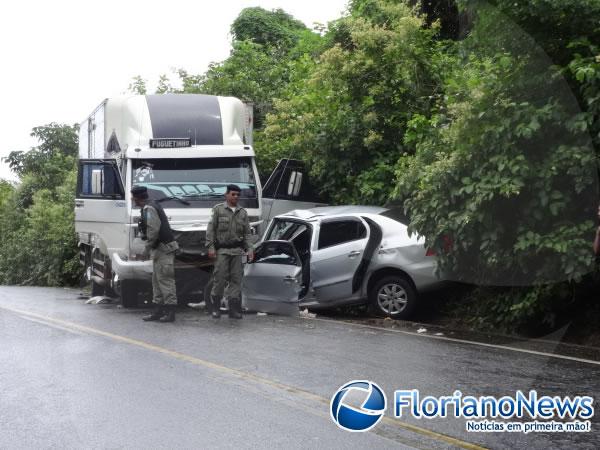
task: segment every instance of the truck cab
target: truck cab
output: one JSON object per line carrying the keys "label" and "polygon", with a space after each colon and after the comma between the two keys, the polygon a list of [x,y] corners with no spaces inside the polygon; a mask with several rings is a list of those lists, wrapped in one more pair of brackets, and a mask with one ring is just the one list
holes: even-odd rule
{"label": "truck cab", "polygon": [[98,106],[80,127],[80,155],[75,210],[76,231],[79,238],[80,260],[92,285],[92,295],[119,294],[124,306],[136,306],[140,289],[151,282],[152,262],[143,255],[144,244],[139,237],[138,224],[141,210],[132,203],[129,192],[133,185],[147,186],[150,198],[162,204],[181,250],[176,259],[177,295],[184,301],[199,301],[209,279],[212,266],[205,243],[206,229],[213,205],[223,202],[227,184],[237,184],[242,189],[240,205],[247,209],[255,236],[259,234],[270,215],[281,213],[281,208],[288,210],[318,205],[306,196],[310,189],[302,164],[297,161],[283,161],[278,167],[280,175],[277,180],[271,177],[272,193],[268,209],[263,207],[262,188],[252,145],[251,110],[237,98],[192,94],[163,94],[159,95],[136,95],[107,99]]}

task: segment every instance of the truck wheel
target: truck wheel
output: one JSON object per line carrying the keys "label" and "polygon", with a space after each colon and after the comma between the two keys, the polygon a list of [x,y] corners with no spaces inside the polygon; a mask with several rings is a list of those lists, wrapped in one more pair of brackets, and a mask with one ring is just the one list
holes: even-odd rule
{"label": "truck wheel", "polygon": [[417,295],[411,284],[405,277],[393,275],[387,276],[375,283],[369,293],[369,298],[370,308],[372,312],[379,316],[389,317],[395,319],[407,319],[413,314],[417,304]]}
{"label": "truck wheel", "polygon": [[105,295],[105,287],[97,283],[92,280],[91,283],[91,297],[101,296]]}
{"label": "truck wheel", "polygon": [[105,288],[104,295],[108,296],[109,297],[114,297],[112,298],[118,297],[118,295],[113,288],[112,288],[109,283]]}
{"label": "truck wheel", "polygon": [[122,280],[120,284],[120,288],[121,300],[122,306],[128,308],[137,306],[138,294],[139,292],[137,283],[133,280]]}

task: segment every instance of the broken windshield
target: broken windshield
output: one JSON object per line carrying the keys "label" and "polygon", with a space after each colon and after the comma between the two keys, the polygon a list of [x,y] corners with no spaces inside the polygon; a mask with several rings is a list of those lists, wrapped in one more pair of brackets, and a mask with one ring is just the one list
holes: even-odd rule
{"label": "broken windshield", "polygon": [[159,200],[169,198],[180,198],[190,202],[222,200],[228,184],[237,184],[241,190],[241,199],[257,199],[257,194],[255,177],[251,158],[247,157],[229,158],[210,158],[152,159],[133,160],[132,176],[133,184],[146,186],[151,199]]}

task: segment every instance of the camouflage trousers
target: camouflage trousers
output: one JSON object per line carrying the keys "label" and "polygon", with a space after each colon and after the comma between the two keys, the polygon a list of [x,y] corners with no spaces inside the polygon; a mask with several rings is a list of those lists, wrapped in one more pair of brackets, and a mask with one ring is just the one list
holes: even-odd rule
{"label": "camouflage trousers", "polygon": [[153,302],[158,305],[176,305],[177,303],[175,278],[174,273],[174,252],[168,253],[158,250],[153,250],[152,254],[153,268],[152,280],[153,294]]}
{"label": "camouflage trousers", "polygon": [[237,299],[241,299],[241,286],[243,271],[242,255],[232,255],[219,253],[216,260],[213,271],[213,287],[211,293],[212,296],[222,298],[225,290],[225,286],[227,283],[227,290],[226,294],[229,299],[233,298]]}

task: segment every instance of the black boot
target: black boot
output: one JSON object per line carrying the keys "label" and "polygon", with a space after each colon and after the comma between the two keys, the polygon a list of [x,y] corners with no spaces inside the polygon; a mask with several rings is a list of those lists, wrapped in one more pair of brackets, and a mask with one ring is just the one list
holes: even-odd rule
{"label": "black boot", "polygon": [[212,318],[217,319],[221,318],[220,305],[220,297],[212,296],[211,297],[211,312]]}
{"label": "black boot", "polygon": [[166,305],[166,314],[158,320],[163,323],[172,322],[176,321],[175,320],[175,311],[176,305]]}
{"label": "black boot", "polygon": [[229,300],[229,316],[230,318],[241,319],[243,318],[241,307],[241,299],[237,298],[232,298],[230,299]]}
{"label": "black boot", "polygon": [[213,307],[212,304],[212,298],[209,294],[205,299],[205,311],[207,315],[211,315]]}
{"label": "black boot", "polygon": [[165,314],[165,312],[163,308],[163,305],[156,305],[154,310],[153,311],[150,315],[143,316],[142,319],[144,321],[156,321],[161,319]]}

